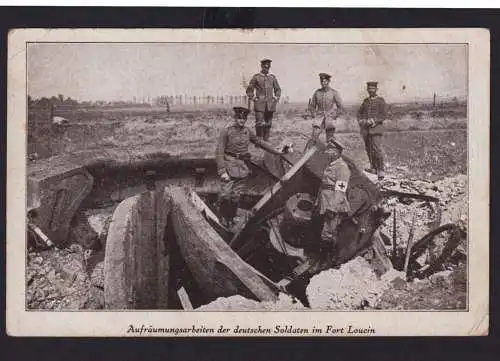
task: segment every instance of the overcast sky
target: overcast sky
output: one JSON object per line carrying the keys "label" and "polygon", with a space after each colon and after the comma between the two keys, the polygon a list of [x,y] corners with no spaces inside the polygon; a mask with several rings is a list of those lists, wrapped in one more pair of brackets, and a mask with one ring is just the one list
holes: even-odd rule
{"label": "overcast sky", "polygon": [[283,90],[283,96],[289,96],[292,101],[307,101],[319,84],[318,72],[332,73],[332,87],[338,90],[346,102],[356,102],[365,96],[365,82],[372,80],[379,81],[380,94],[390,102],[412,100],[416,98],[431,98],[434,92],[441,96],[465,97],[467,92],[467,62],[465,45],[427,45],[423,44],[395,45],[365,45],[339,44],[333,45],[205,44],[30,44],[28,50],[28,94],[35,98],[60,94],[79,100],[131,100],[135,96],[139,98],[179,94],[198,95],[243,95],[242,78],[247,80],[260,69],[259,59],[269,58],[273,60],[271,72],[276,75]]}

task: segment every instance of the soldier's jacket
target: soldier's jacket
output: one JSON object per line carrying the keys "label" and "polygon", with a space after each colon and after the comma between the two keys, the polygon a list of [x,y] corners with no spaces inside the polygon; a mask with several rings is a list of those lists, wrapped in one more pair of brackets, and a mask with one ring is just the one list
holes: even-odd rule
{"label": "soldier's jacket", "polygon": [[[325,90],[321,88],[317,89],[313,94],[311,101],[309,111],[315,116],[319,118],[319,120],[327,122],[331,122],[337,118],[339,114],[344,111],[343,103],[341,99],[340,94],[335,90],[328,86]],[[333,124],[325,124],[327,128],[335,125]]]}
{"label": "soldier's jacket", "polygon": [[263,74],[262,72],[256,74],[252,77],[246,90],[247,97],[253,98],[255,92],[254,110],[258,112],[270,111],[273,112],[276,110],[276,102],[273,98],[273,95],[278,98],[281,96],[281,89],[275,75],[271,74]]}
{"label": "soldier's jacket", "polygon": [[243,159],[239,159],[233,155],[241,155],[248,154],[248,150],[250,143],[252,143],[261,148],[274,154],[281,154],[271,146],[272,145],[258,138],[254,132],[249,128],[245,126],[240,128],[236,123],[232,123],[221,131],[216,150],[216,159],[218,174],[221,175],[226,171],[231,178],[241,179],[246,177],[250,174],[250,170]]}
{"label": "soldier's jacket", "polygon": [[360,129],[362,134],[367,135],[367,134],[378,135],[382,134],[384,130],[383,123],[386,119],[387,115],[387,109],[385,101],[382,97],[376,96],[374,97],[369,97],[365,98],[361,106],[358,111],[357,117],[358,121],[365,121],[371,118],[375,120],[375,126],[371,127],[367,125],[360,124]]}
{"label": "soldier's jacket", "polygon": [[346,195],[346,193],[351,173],[348,166],[342,158],[338,158],[330,163],[325,169],[322,180],[322,184],[318,196],[317,203],[321,215],[325,214],[327,210],[334,213],[350,213],[350,205]]}

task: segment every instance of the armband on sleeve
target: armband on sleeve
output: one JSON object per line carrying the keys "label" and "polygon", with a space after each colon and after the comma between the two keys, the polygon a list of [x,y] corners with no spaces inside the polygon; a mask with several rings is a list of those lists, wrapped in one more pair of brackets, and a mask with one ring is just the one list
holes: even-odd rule
{"label": "armband on sleeve", "polygon": [[335,184],[335,191],[339,191],[345,193],[347,189],[347,181],[337,180]]}

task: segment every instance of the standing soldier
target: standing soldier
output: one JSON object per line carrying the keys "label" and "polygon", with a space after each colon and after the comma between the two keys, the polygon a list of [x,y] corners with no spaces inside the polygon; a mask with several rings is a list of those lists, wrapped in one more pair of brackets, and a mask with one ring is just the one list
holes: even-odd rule
{"label": "standing soldier", "polygon": [[382,148],[383,122],[386,119],[387,113],[385,100],[377,95],[378,83],[373,81],[367,82],[367,91],[369,95],[363,102],[357,114],[358,123],[360,127],[360,131],[364,141],[367,154],[371,167],[365,170],[370,173],[377,174],[380,181],[384,178],[384,154]]}
{"label": "standing soldier", "polygon": [[241,192],[243,188],[245,180],[249,175],[250,171],[246,163],[250,158],[248,151],[249,144],[252,143],[271,153],[281,155],[283,153],[274,149],[270,144],[258,138],[252,130],[245,126],[249,110],[241,107],[234,107],[234,122],[221,131],[216,151],[216,158],[218,173],[223,182],[219,195],[218,203],[219,213],[223,225],[227,227],[231,227],[237,210]]}
{"label": "standing soldier", "polygon": [[325,153],[329,156],[330,162],[324,170],[321,187],[316,202],[320,216],[323,217],[323,227],[321,233],[321,251],[327,266],[331,265],[338,252],[337,247],[338,234],[337,229],[343,219],[350,211],[350,205],[346,195],[347,190],[351,173],[347,164],[341,157],[344,146],[333,137],[327,142]]}
{"label": "standing soldier", "polygon": [[322,129],[325,129],[327,141],[333,137],[335,133],[335,121],[339,115],[344,112],[343,104],[339,92],[329,86],[331,77],[331,75],[324,73],[320,73],[319,75],[321,87],[315,91],[312,97],[309,110],[314,118],[319,117],[313,123],[313,140],[320,136],[319,135]]}
{"label": "standing soldier", "polygon": [[268,142],[272,123],[273,115],[276,110],[276,105],[281,97],[281,89],[275,75],[269,73],[272,61],[269,59],[263,59],[261,62],[261,72],[256,74],[252,77],[246,90],[246,93],[250,101],[254,101],[255,123],[256,135]]}

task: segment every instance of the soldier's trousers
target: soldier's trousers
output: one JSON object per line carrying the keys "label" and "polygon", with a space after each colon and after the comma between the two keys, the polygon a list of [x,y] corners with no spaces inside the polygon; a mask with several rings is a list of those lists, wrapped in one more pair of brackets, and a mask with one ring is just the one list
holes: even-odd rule
{"label": "soldier's trousers", "polygon": [[256,135],[266,141],[269,140],[271,125],[272,127],[272,121],[274,113],[267,110],[262,112],[260,111],[255,111],[255,121]]}
{"label": "soldier's trousers", "polygon": [[317,139],[318,139],[319,135],[324,128],[325,132],[325,139],[327,143],[330,139],[335,137],[336,128],[335,123],[336,119],[330,116],[324,116],[322,119],[321,123],[318,123],[318,120],[314,121],[313,122],[313,131],[312,138]]}
{"label": "soldier's trousers", "polygon": [[218,204],[219,213],[220,217],[227,221],[232,221],[236,214],[241,195],[245,182],[245,178],[231,178],[231,180],[227,182],[223,182],[220,189],[217,202]]}
{"label": "soldier's trousers", "polygon": [[336,243],[338,234],[337,229],[342,220],[343,216],[342,214],[335,213],[328,211],[324,214],[323,223],[323,227],[321,233],[321,238],[322,242],[327,244],[333,247]]}
{"label": "soldier's trousers", "polygon": [[382,147],[382,135],[369,135],[363,134],[363,139],[365,144],[365,148],[368,156],[371,168],[372,168],[378,171],[384,171],[384,166],[385,160],[384,153]]}

